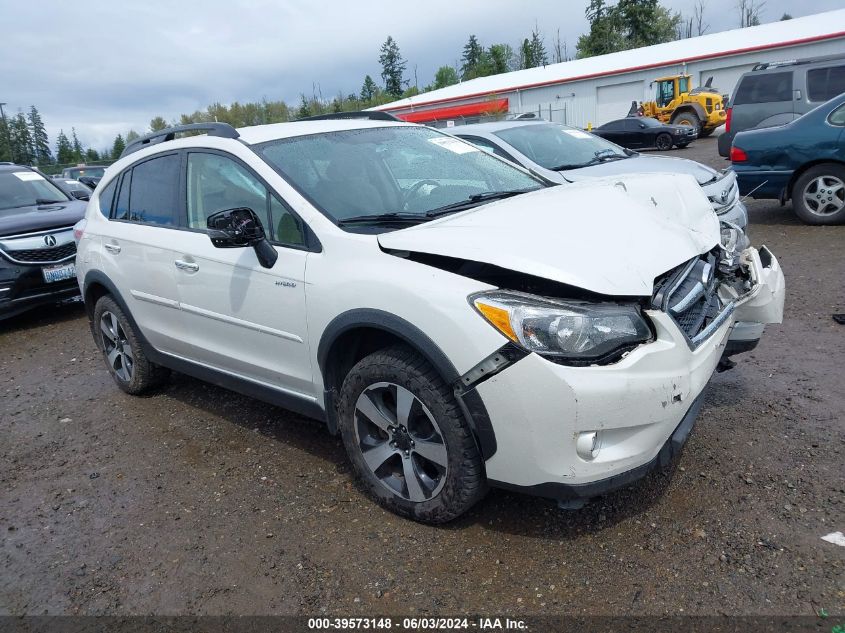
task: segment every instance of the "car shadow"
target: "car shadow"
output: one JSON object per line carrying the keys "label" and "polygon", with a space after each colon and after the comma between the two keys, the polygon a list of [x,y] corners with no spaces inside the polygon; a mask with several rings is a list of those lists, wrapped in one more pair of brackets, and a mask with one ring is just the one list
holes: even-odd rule
{"label": "car shadow", "polygon": [[[643,514],[663,496],[671,481],[677,460],[667,472],[654,472],[633,485],[600,498],[577,510],[559,509],[555,501],[492,488],[485,499],[463,517],[439,527],[446,530],[463,530],[479,525],[487,529],[515,534],[565,540],[607,529],[628,518]],[[161,393],[245,429],[258,432],[265,437],[306,452],[323,461],[325,469],[354,480],[340,437],[330,435],[322,423],[257,400],[228,391],[182,374],[175,375]],[[354,481],[357,490],[371,502],[359,482]]]}
{"label": "car shadow", "polygon": [[747,206],[749,221],[753,231],[753,225],[780,226],[808,226],[798,218],[794,211],[792,203],[788,203],[782,206],[774,200],[765,200],[753,201],[749,199],[745,201]]}
{"label": "car shadow", "polygon": [[79,300],[65,302],[55,305],[48,305],[40,306],[0,321],[0,334],[9,334],[25,330],[29,330],[74,320],[86,316],[83,302]]}

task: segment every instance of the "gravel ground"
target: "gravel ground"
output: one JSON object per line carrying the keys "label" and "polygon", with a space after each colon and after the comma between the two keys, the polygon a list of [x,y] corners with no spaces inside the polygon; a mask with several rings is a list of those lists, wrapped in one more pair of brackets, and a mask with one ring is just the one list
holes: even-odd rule
{"label": "gravel ground", "polygon": [[[352,480],[340,442],[318,425],[281,410],[179,375],[154,396],[133,398],[116,389],[96,351],[80,305],[34,312],[0,324],[0,614],[565,614],[786,614],[845,613],[845,548],[820,540],[823,535],[845,528],[845,385],[843,379],[845,328],[830,319],[833,312],[845,312],[845,227],[811,227],[800,224],[788,207],[767,201],[750,203],[752,242],[769,246],[779,258],[788,279],[785,324],[770,327],[758,349],[742,358],[734,370],[715,376],[695,430],[671,475],[657,475],[578,511],[563,511],[541,499],[494,491],[469,515],[443,528],[428,527],[396,518],[367,499]],[[712,138],[671,154],[723,166]]]}

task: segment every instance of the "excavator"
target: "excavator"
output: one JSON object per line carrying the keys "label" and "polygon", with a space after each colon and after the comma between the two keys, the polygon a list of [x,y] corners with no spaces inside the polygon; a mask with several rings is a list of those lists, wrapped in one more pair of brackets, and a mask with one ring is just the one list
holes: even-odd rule
{"label": "excavator", "polygon": [[699,137],[707,137],[727,120],[723,97],[712,85],[713,76],[704,85],[691,90],[691,75],[681,74],[658,78],[651,82],[650,87],[657,85],[655,101],[644,102],[639,106],[633,103],[629,116],[644,116],[656,119],[664,123],[679,125],[688,125],[697,129]]}

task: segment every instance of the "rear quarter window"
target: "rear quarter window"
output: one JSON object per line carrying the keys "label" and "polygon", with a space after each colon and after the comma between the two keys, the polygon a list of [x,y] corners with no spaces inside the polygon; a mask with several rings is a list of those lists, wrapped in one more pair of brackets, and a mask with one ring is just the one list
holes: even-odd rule
{"label": "rear quarter window", "polygon": [[809,100],[815,102],[825,102],[837,96],[845,91],[845,65],[814,69],[807,71],[807,88]]}
{"label": "rear quarter window", "polygon": [[107,218],[109,218],[114,200],[118,178],[114,178],[103,190],[98,196],[100,212]]}
{"label": "rear quarter window", "polygon": [[740,82],[733,105],[753,104],[792,101],[793,79],[793,71],[783,72],[758,75],[754,74],[748,75]]}

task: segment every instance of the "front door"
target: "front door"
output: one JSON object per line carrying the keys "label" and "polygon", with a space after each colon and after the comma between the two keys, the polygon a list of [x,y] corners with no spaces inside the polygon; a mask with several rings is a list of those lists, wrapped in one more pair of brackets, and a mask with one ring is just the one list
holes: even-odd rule
{"label": "front door", "polygon": [[[305,293],[305,271],[308,252],[305,248],[304,227],[300,219],[252,172],[241,162],[222,152],[188,152],[187,161],[187,224],[174,262],[181,308],[191,359],[216,369],[297,394],[312,394],[313,381],[307,339]],[[262,268],[252,248],[214,248],[205,230],[207,218],[216,211],[244,207],[252,209],[260,219],[279,256],[272,269]]]}

